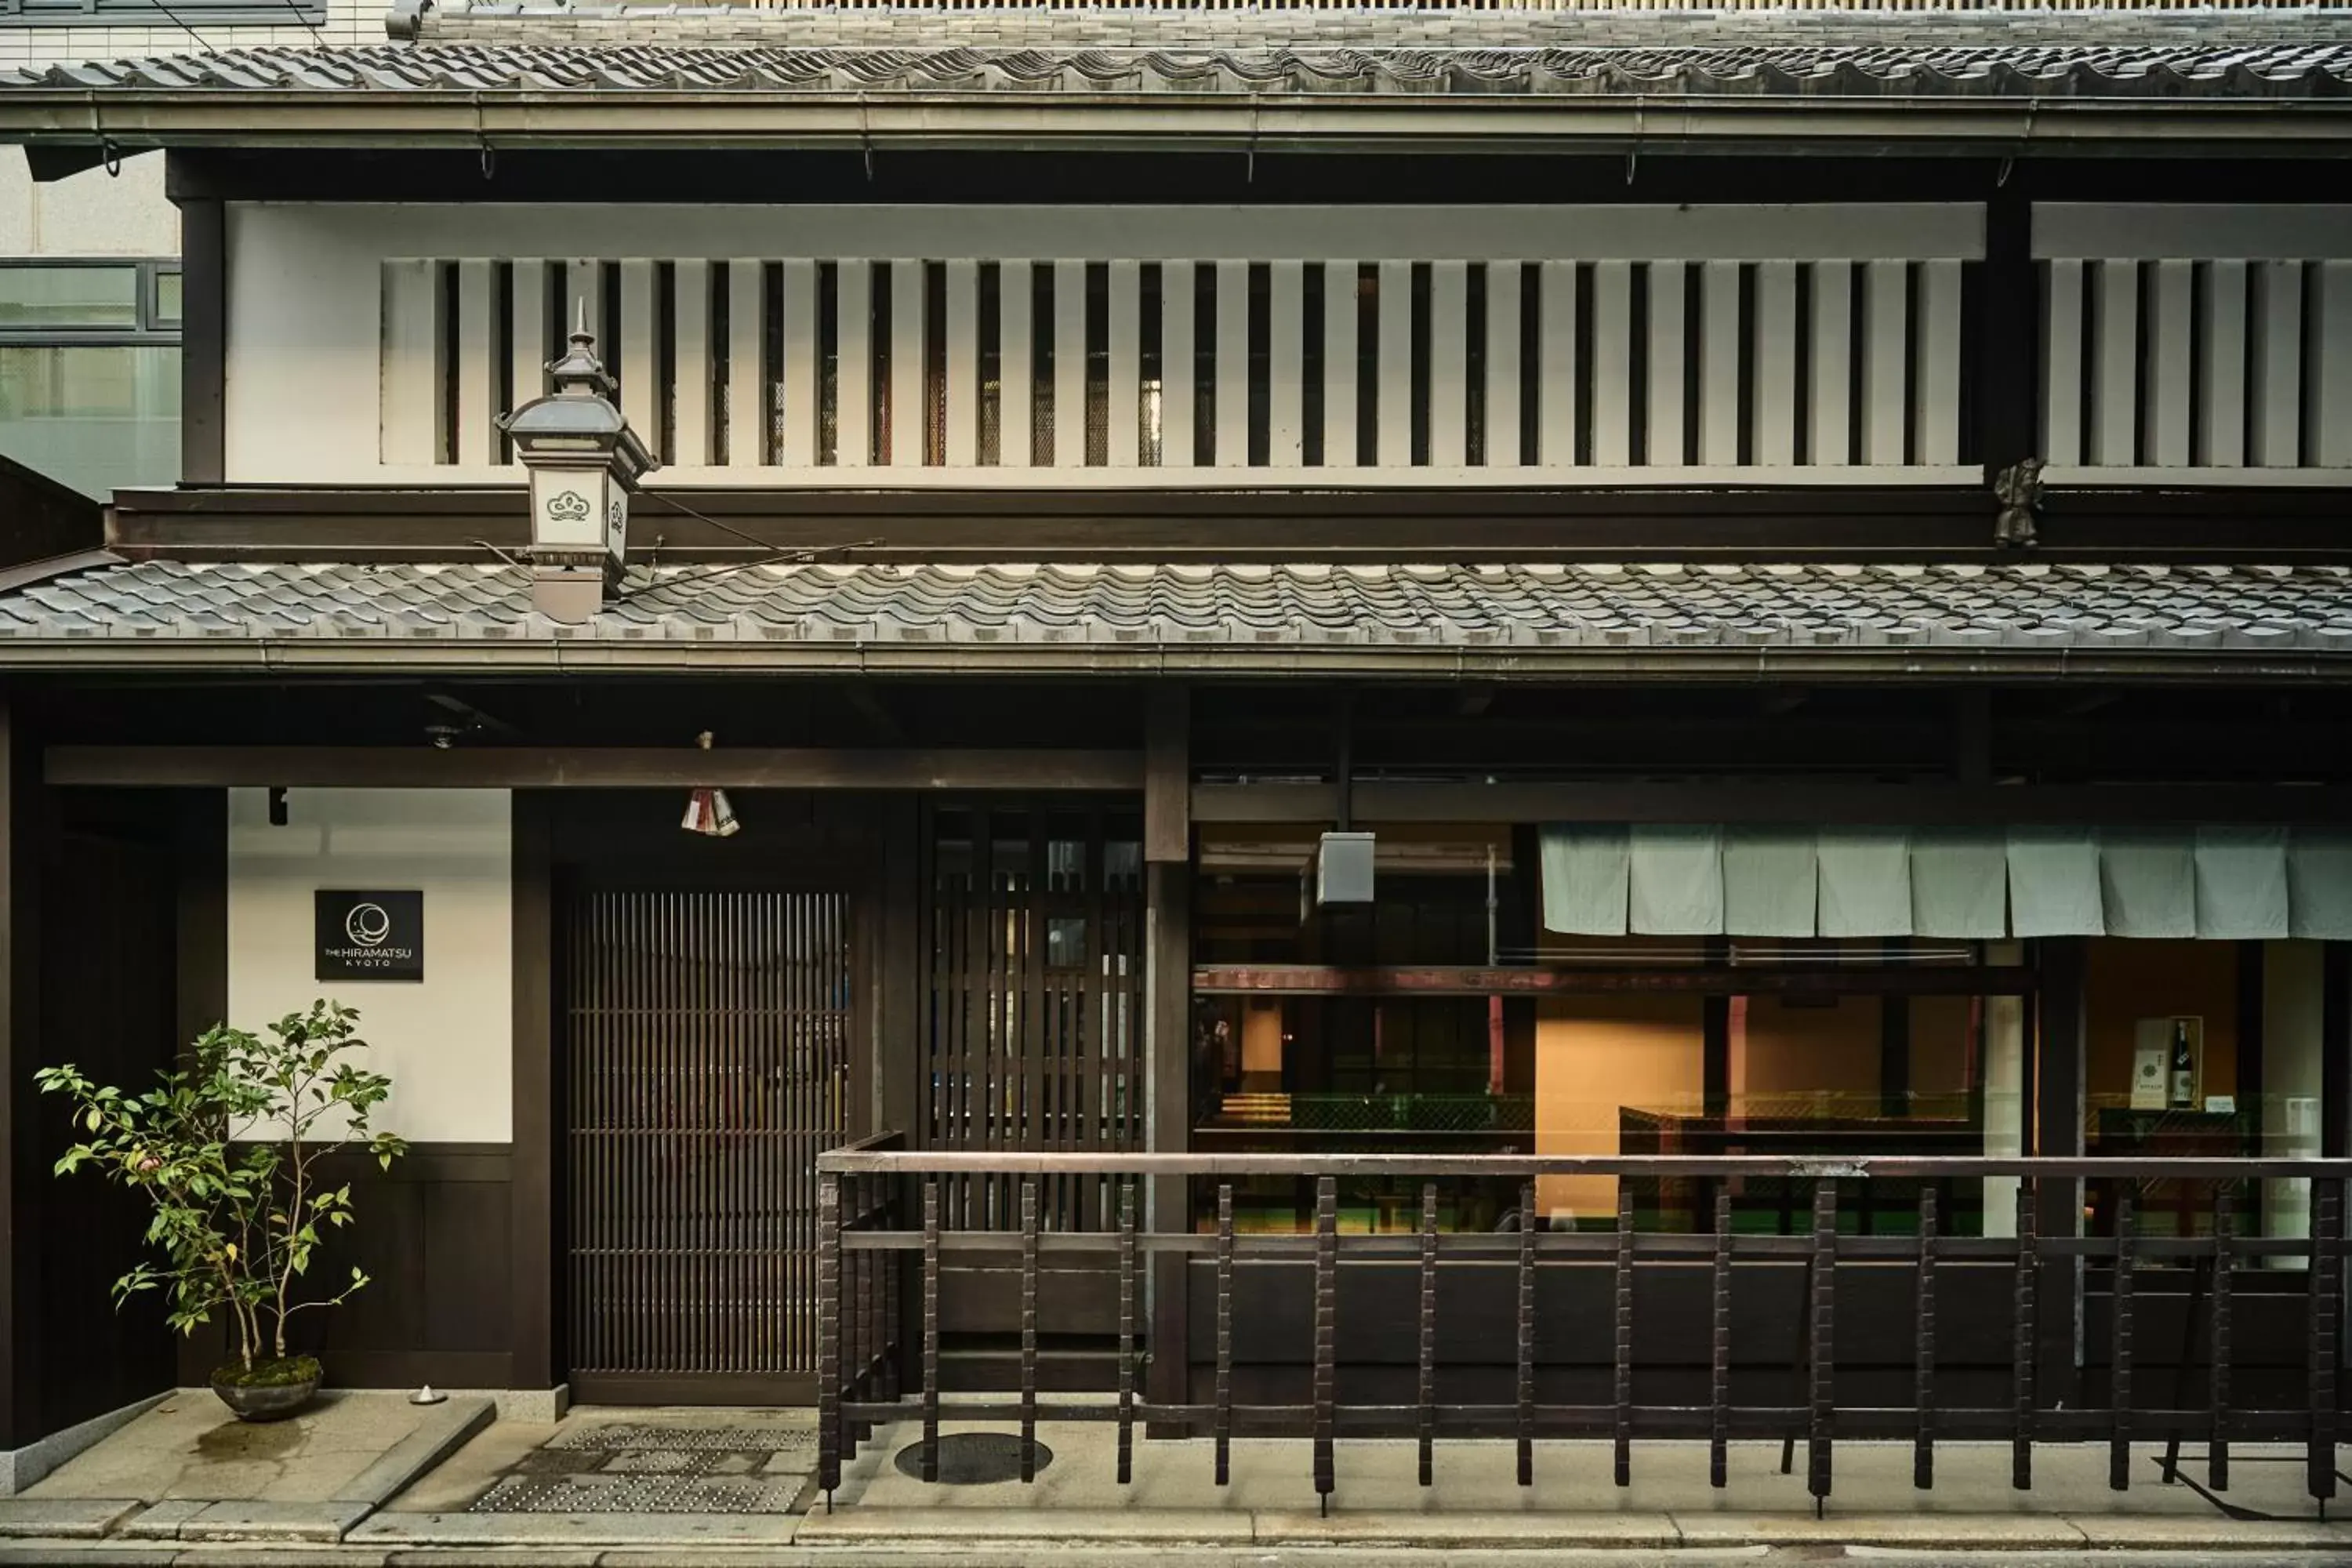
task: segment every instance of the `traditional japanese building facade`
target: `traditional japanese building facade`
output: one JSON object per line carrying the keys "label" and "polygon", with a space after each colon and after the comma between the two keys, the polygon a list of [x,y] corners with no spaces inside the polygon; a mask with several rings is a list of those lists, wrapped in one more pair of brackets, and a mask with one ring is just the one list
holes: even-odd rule
{"label": "traditional japanese building facade", "polygon": [[[117,490],[89,550],[0,576],[5,722],[1,1447],[21,1448],[202,1369],[147,1320],[99,1306],[135,1236],[101,1196],[47,1178],[64,1128],[28,1076],[57,1058],[135,1077],[222,1016],[249,1026],[327,993],[359,1007],[414,1157],[364,1188],[356,1243],[377,1283],[320,1331],[331,1377],[611,1400],[807,1401],[817,1388],[817,1151],[882,1132],[925,1152],[2316,1155],[2352,1155],[2352,210],[2331,175],[2352,129],[2352,16],[2340,12],[784,11],[436,4],[395,11],[392,41],[0,69],[0,125],[39,176],[161,163],[181,235],[179,483]],[[530,488],[509,419],[576,347],[656,467],[593,503]],[[1711,1222],[1713,1188],[1550,1174],[1536,1194],[1548,1230]],[[1156,1279],[1150,1379],[1178,1403],[1208,1363],[1199,1258]],[[1020,1319],[983,1279],[943,1323],[951,1384],[1002,1386]],[[1054,1303],[1048,1378],[1102,1381],[1108,1277]],[[2011,1235],[2014,1179],[1946,1183],[1945,1234]],[[1313,1183],[1257,1176],[1227,1195],[1244,1230],[1309,1225]],[[1344,1226],[1412,1229],[1419,1188],[1371,1176],[1338,1192]],[[2248,1235],[2305,1236],[2310,1184],[2273,1179],[2240,1196]],[[2096,1182],[2027,1204],[2045,1237],[2111,1220],[2117,1194]],[[1803,1230],[1808,1190],[1790,1180],[1734,1194],[1741,1230]],[[1443,1226],[1487,1230],[1517,1213],[1517,1183],[1447,1188]],[[1213,1224],[1221,1194],[1163,1173],[1147,1190],[1160,1230]],[[1074,1177],[1045,1190],[1048,1227],[1105,1224],[1112,1189]],[[415,961],[352,969],[338,934],[366,906]],[[724,788],[740,832],[680,833],[690,790]],[[958,1187],[960,1224],[1013,1226],[1011,1188]],[[2156,1194],[2142,1224],[2199,1233],[2196,1201]],[[1903,1235],[1916,1208],[1859,1205],[1848,1231]],[[620,570],[596,564],[607,507],[623,505]],[[1297,1356],[1244,1345],[1269,1387]],[[2295,1356],[2245,1375],[2303,1387]]]}

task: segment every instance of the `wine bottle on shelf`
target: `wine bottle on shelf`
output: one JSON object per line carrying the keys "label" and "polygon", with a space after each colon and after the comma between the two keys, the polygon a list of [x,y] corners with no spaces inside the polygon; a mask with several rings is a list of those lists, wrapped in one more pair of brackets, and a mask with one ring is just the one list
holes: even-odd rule
{"label": "wine bottle on shelf", "polygon": [[2175,1019],[2173,1025],[2168,1088],[2168,1104],[2170,1109],[2179,1110],[2193,1109],[2195,1100],[2196,1074],[2188,1023],[2185,1019]]}

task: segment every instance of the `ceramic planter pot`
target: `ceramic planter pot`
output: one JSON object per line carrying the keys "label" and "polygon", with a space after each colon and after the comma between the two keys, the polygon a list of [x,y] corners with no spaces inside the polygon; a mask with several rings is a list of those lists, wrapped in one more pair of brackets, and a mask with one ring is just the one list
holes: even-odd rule
{"label": "ceramic planter pot", "polygon": [[299,1357],[275,1363],[257,1363],[254,1373],[265,1375],[261,1381],[246,1375],[235,1363],[216,1369],[211,1379],[211,1388],[239,1419],[249,1422],[268,1422],[286,1418],[299,1413],[316,1394],[322,1370],[313,1358]]}

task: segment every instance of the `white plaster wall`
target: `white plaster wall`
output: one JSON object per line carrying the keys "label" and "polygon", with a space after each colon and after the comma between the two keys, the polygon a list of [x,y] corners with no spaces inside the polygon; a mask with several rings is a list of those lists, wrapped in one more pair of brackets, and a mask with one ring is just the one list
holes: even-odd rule
{"label": "white plaster wall", "polygon": [[[370,1065],[392,1077],[394,1091],[375,1124],[416,1142],[507,1142],[511,1140],[511,801],[505,790],[290,790],[287,826],[268,825],[267,790],[228,791],[228,994],[231,1022],[252,1031],[326,994],[358,1010]],[[423,890],[425,974],[422,983],[315,979],[314,891],[328,888]]]}

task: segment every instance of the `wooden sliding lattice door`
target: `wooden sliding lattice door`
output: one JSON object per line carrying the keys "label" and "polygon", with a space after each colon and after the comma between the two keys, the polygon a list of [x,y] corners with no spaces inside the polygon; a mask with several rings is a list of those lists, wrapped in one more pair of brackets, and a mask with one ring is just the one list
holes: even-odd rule
{"label": "wooden sliding lattice door", "polygon": [[[1139,811],[1054,805],[1036,808],[995,805],[929,807],[925,823],[925,926],[929,967],[919,1043],[917,1144],[938,1150],[1110,1152],[1142,1149],[1144,1122],[1142,865]],[[1041,1184],[1041,1224],[1046,1228],[1099,1228],[1117,1208],[1110,1177],[1055,1176]],[[1008,1178],[978,1178],[942,1189],[950,1225],[972,1228],[1012,1228],[1019,1224],[1017,1186]]]}
{"label": "wooden sliding lattice door", "polygon": [[761,1403],[807,1400],[815,1368],[815,1154],[843,1141],[849,1125],[854,969],[850,897],[838,891],[579,891],[566,901],[562,1048],[568,1115],[569,1351],[573,1397],[586,1401]]}

